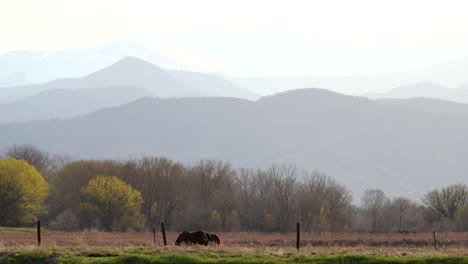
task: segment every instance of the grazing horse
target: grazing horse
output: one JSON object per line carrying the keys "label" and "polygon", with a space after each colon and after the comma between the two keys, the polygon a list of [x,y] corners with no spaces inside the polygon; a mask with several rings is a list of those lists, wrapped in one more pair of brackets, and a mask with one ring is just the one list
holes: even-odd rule
{"label": "grazing horse", "polygon": [[216,244],[221,246],[222,244],[220,239],[218,235],[216,234],[212,234],[214,233],[210,234],[210,237],[212,238],[208,239]]}
{"label": "grazing horse", "polygon": [[191,232],[185,231],[180,234],[175,243],[175,245],[180,246],[181,243],[186,243],[187,245],[192,244],[198,244],[207,246],[209,241],[209,239],[206,232],[205,231],[201,231]]}
{"label": "grazing horse", "polygon": [[211,234],[204,231],[197,231],[193,232],[183,231],[178,237],[175,243],[175,245],[180,246],[182,242],[188,245],[197,244],[208,246],[209,242],[213,242],[217,244],[221,244],[221,242],[219,238],[216,234]]}

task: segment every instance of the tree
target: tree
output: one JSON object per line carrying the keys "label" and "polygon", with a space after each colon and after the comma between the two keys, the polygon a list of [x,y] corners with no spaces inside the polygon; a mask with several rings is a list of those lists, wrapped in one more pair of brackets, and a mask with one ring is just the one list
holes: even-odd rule
{"label": "tree", "polygon": [[399,232],[403,231],[403,226],[409,215],[410,211],[411,208],[413,212],[417,210],[417,208],[416,204],[409,199],[404,197],[397,197],[392,199],[390,206],[391,212],[392,210],[392,215],[396,216],[397,221],[398,225],[398,232]]}
{"label": "tree", "polygon": [[13,145],[6,149],[4,156],[8,158],[13,158],[19,160],[23,160],[27,162],[34,167],[35,167],[38,172],[45,176],[48,175],[49,170],[52,165],[52,160],[50,157],[49,153],[45,152],[41,150],[35,146],[26,144],[27,145]]}
{"label": "tree", "polygon": [[49,213],[51,218],[54,219],[67,210],[77,218],[79,218],[80,228],[91,228],[93,224],[93,219],[90,214],[81,207],[81,194],[80,190],[86,186],[89,182],[92,179],[99,175],[115,175],[119,172],[121,165],[113,161],[79,160],[67,164],[63,167],[51,177],[51,193],[49,201]]}
{"label": "tree", "polygon": [[213,160],[201,160],[192,166],[187,173],[188,180],[190,185],[188,189],[190,202],[194,208],[190,210],[192,215],[187,217],[191,219],[193,227],[198,227],[204,229],[208,227],[210,217],[212,212],[216,210],[222,217],[227,215],[234,208],[234,201],[233,197],[235,172],[229,163]]}
{"label": "tree", "polygon": [[159,158],[146,157],[136,162],[128,162],[123,166],[124,174],[124,179],[141,193],[144,201],[142,207],[143,212],[146,218],[146,222],[148,226],[152,226],[157,223],[164,222],[168,228],[171,224],[171,221],[177,208],[181,206],[186,196],[185,183],[185,169],[183,165],[163,157]]}
{"label": "tree", "polygon": [[302,183],[298,189],[298,206],[300,219],[304,224],[305,230],[310,230],[317,229],[322,230],[326,228],[332,231],[339,229],[343,229],[349,226],[349,215],[347,210],[351,200],[351,196],[344,186],[340,185],[332,178],[318,171],[313,171],[312,173],[304,172],[302,179]]}
{"label": "tree", "polygon": [[423,203],[433,212],[441,215],[446,218],[450,220],[453,229],[453,224],[458,212],[468,203],[468,187],[463,184],[454,184],[443,188],[440,190],[436,189],[429,192],[425,195],[423,199]]}
{"label": "tree", "polygon": [[27,223],[33,222],[42,211],[44,207],[44,202],[47,196],[49,188],[47,183],[41,175],[35,168],[24,161],[10,158],[0,159],[0,225],[5,225]]}
{"label": "tree", "polygon": [[102,228],[106,231],[111,231],[116,229],[123,230],[130,228],[136,228],[140,227],[143,221],[143,216],[140,212],[141,208],[142,200],[141,194],[123,181],[114,176],[97,176],[97,177],[89,181],[88,185],[81,190],[83,199],[82,206],[85,210],[89,211],[96,215],[100,221]]}
{"label": "tree", "polygon": [[388,200],[385,195],[384,192],[378,189],[367,189],[369,190],[365,190],[364,196],[362,198],[362,202],[363,206],[366,210],[371,218],[371,221],[372,231],[375,232],[377,231],[378,218],[379,218],[381,214],[385,204]]}

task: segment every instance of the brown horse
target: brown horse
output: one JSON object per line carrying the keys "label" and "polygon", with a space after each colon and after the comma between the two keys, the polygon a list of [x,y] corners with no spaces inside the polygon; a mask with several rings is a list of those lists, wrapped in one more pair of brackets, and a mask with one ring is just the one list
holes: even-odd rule
{"label": "brown horse", "polygon": [[186,245],[198,244],[208,246],[209,242],[213,242],[216,244],[221,244],[221,242],[219,238],[216,234],[211,234],[204,231],[197,231],[193,232],[183,231],[178,237],[175,243],[175,245],[179,246],[183,243],[188,244]]}
{"label": "brown horse", "polygon": [[208,239],[216,244],[221,246],[222,244],[220,239],[218,235],[216,234],[212,234],[214,233],[210,234],[210,237],[212,238]]}
{"label": "brown horse", "polygon": [[180,234],[175,243],[175,245],[180,246],[180,244],[184,243],[188,245],[194,244],[198,244],[207,246],[209,241],[207,234],[205,231],[201,231],[191,232],[185,231]]}

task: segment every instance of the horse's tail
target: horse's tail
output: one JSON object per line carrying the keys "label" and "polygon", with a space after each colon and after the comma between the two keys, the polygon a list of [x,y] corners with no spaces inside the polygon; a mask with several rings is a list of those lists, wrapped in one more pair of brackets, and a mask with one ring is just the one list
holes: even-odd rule
{"label": "horse's tail", "polygon": [[216,234],[211,234],[211,241],[215,242],[217,245],[222,246],[222,243],[218,235]]}

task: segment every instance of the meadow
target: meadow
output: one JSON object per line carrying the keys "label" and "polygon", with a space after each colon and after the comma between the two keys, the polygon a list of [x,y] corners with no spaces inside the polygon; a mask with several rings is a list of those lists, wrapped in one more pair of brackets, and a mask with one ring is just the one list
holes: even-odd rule
{"label": "meadow", "polygon": [[161,233],[156,233],[156,242],[151,232],[129,232],[121,233],[92,231],[76,232],[62,232],[43,230],[41,247],[37,245],[37,235],[35,229],[11,229],[1,228],[0,233],[0,263],[193,263],[468,263],[468,233],[436,233],[438,245],[434,248],[433,233],[401,234],[334,233],[301,233],[301,250],[295,248],[296,234],[243,232],[219,233],[223,243],[222,246],[186,246],[178,247],[173,244],[179,233],[173,232],[166,233],[168,246],[164,246]]}

